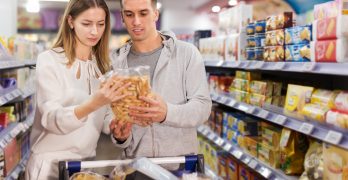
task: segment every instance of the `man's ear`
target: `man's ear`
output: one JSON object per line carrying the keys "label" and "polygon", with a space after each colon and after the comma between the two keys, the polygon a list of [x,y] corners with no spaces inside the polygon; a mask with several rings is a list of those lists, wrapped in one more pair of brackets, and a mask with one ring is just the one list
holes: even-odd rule
{"label": "man's ear", "polygon": [[73,19],[71,15],[69,15],[68,18],[68,23],[71,29],[73,29],[74,28],[73,23]]}
{"label": "man's ear", "polygon": [[122,23],[124,23],[124,17],[122,11],[120,12],[121,16]]}
{"label": "man's ear", "polygon": [[160,13],[158,9],[155,9],[155,13],[154,11],[155,15],[155,21],[157,22],[159,19],[159,13]]}

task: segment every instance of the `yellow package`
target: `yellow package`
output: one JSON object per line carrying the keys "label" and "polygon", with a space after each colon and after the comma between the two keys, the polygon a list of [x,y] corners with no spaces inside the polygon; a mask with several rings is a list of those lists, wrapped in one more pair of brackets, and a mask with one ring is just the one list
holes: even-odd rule
{"label": "yellow package", "polygon": [[305,104],[309,103],[312,92],[314,88],[312,87],[302,86],[289,84],[288,87],[285,103],[285,110],[288,111],[293,112],[297,112],[295,111],[301,112]]}
{"label": "yellow package", "polygon": [[238,101],[248,103],[249,101],[249,93],[247,92],[235,89],[231,89],[230,92],[231,96],[235,98]]}
{"label": "yellow package", "polygon": [[257,158],[258,156],[259,142],[261,142],[261,137],[252,137],[246,136],[245,138],[244,136],[245,146],[246,148],[245,149],[253,156]]}
{"label": "yellow package", "polygon": [[328,124],[332,124],[333,125],[341,128],[348,129],[348,114],[342,113],[335,111],[331,110],[327,112],[326,117],[326,121]]}
{"label": "yellow package", "polygon": [[7,106],[5,107],[0,107],[0,113],[7,113],[8,115],[9,124],[10,122],[14,122],[16,121],[16,117],[14,113],[14,106]]}
{"label": "yellow package", "polygon": [[279,151],[276,150],[266,145],[263,144],[259,146],[258,157],[259,159],[274,168],[278,168],[280,167],[280,163],[279,162],[280,156]]}
{"label": "yellow package", "polygon": [[232,83],[231,86],[232,88],[237,89],[239,90],[248,92],[249,90],[249,82],[251,81],[237,78],[235,78]]}
{"label": "yellow package", "polygon": [[273,90],[273,83],[271,82],[261,81],[257,81],[253,80],[255,81],[251,81],[250,86],[250,93],[252,93],[268,96],[272,96]]}
{"label": "yellow package", "polygon": [[270,147],[276,150],[280,149],[279,148],[279,145],[280,141],[281,131],[278,129],[273,129],[262,127],[262,144]]}
{"label": "yellow package", "polygon": [[236,71],[236,78],[243,79],[251,81],[252,80],[257,80],[261,79],[261,74],[259,73],[252,72],[240,71]]}
{"label": "yellow package", "polygon": [[296,175],[301,174],[304,170],[303,164],[304,162],[304,158],[308,148],[308,141],[306,136],[300,133],[284,128],[282,131],[281,139],[280,144],[280,168],[286,173],[284,174],[292,175]]}
{"label": "yellow package", "polygon": [[263,107],[264,104],[266,100],[266,96],[258,94],[250,93],[249,98],[249,104],[256,106]]}
{"label": "yellow package", "polygon": [[311,103],[318,104],[325,106],[330,109],[334,108],[335,105],[334,104],[336,98],[340,91],[333,91],[321,89],[316,89],[313,93],[311,99]]}
{"label": "yellow package", "polygon": [[328,144],[325,143],[323,146],[323,150],[324,170],[324,180],[347,180],[348,178],[348,151],[344,149]]}
{"label": "yellow package", "polygon": [[308,118],[312,120],[315,120],[323,123],[324,121],[325,123],[326,115],[326,114],[329,110],[330,109],[326,107],[319,104],[306,104],[303,109],[302,112],[303,116],[304,115]]}

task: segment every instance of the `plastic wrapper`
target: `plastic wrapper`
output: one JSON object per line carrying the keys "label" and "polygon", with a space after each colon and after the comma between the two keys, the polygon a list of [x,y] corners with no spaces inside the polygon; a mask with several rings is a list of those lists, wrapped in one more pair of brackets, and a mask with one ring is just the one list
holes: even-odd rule
{"label": "plastic wrapper", "polygon": [[251,81],[250,86],[250,92],[252,93],[268,96],[272,96],[273,92],[273,84],[272,82],[260,81]]}
{"label": "plastic wrapper", "polygon": [[256,45],[255,36],[248,36],[247,41],[248,48],[249,47],[255,47]]}
{"label": "plastic wrapper", "polygon": [[337,17],[327,18],[319,20],[313,22],[313,39],[316,40],[324,40],[337,39],[345,37],[348,37],[348,24],[346,23],[348,20],[348,16],[339,16]]}
{"label": "plastic wrapper", "polygon": [[306,154],[308,147],[308,141],[306,135],[284,128],[282,131],[281,139],[280,144],[280,167],[284,172],[285,174],[292,175],[296,175],[301,174],[304,170],[303,166],[305,154]]}
{"label": "plastic wrapper", "polygon": [[248,47],[250,48],[246,48],[246,56],[247,60],[256,60],[255,49],[254,47]]}
{"label": "plastic wrapper", "polygon": [[255,33],[255,24],[253,23],[249,23],[246,28],[247,35],[254,35]]}
{"label": "plastic wrapper", "polygon": [[260,20],[256,22],[255,25],[255,33],[264,33],[266,29],[266,20]]}
{"label": "plastic wrapper", "polygon": [[271,16],[267,17],[266,22],[266,30],[268,31],[272,30],[288,28],[288,27],[292,27],[293,23],[293,13],[291,12],[283,12],[285,13],[275,16]]}
{"label": "plastic wrapper", "polygon": [[275,168],[279,168],[279,160],[280,158],[279,151],[266,145],[262,144],[263,145],[260,145],[258,153],[258,158],[262,161],[266,163],[272,167]]}
{"label": "plastic wrapper", "polygon": [[348,55],[347,51],[348,47],[348,42],[347,38],[343,38],[341,39],[333,40],[329,40],[315,41],[311,42],[311,61],[320,62],[330,62],[334,63],[339,62],[348,62]]}
{"label": "plastic wrapper", "polygon": [[332,111],[328,111],[326,115],[326,121],[328,124],[332,124],[333,125],[341,128],[348,129],[348,114],[342,113],[336,111],[330,110]]}
{"label": "plastic wrapper", "polygon": [[311,55],[310,44],[299,44],[295,45],[287,45],[285,51],[285,60],[288,61],[305,62],[310,61],[311,59]]}
{"label": "plastic wrapper", "polygon": [[108,179],[103,176],[93,172],[77,172],[79,173],[75,173],[68,179],[73,180],[106,180]]}
{"label": "plastic wrapper", "polygon": [[284,47],[282,46],[268,46],[264,48],[264,61],[276,62],[279,61],[284,61]]}
{"label": "plastic wrapper", "polygon": [[278,30],[270,31],[266,32],[265,37],[265,45],[268,46],[283,46],[284,44],[284,31],[285,30],[282,29]]}
{"label": "plastic wrapper", "polygon": [[316,20],[328,18],[332,17],[336,17],[342,15],[346,15],[348,14],[347,5],[346,5],[348,2],[347,0],[334,0],[336,1],[331,1],[314,5],[314,19]]}
{"label": "plastic wrapper", "polygon": [[240,71],[236,71],[236,78],[243,79],[251,81],[252,80],[257,80],[261,79],[261,74],[259,73],[254,72]]}
{"label": "plastic wrapper", "polygon": [[249,91],[249,85],[250,81],[242,79],[237,78],[236,77],[233,81],[231,86],[232,88],[244,91]]}
{"label": "plastic wrapper", "polygon": [[306,104],[310,102],[311,95],[314,89],[313,87],[302,86],[289,84],[288,87],[285,103],[285,110],[291,112],[297,112],[295,111],[301,112],[303,108],[305,105]]}
{"label": "plastic wrapper", "polygon": [[264,60],[263,53],[264,55],[264,48],[262,47],[256,47],[254,52],[255,54],[255,60],[262,61]]}
{"label": "plastic wrapper", "polygon": [[346,91],[344,92],[340,92],[337,96],[334,103],[335,105],[335,109],[336,109],[342,112],[348,113],[348,92]]}
{"label": "plastic wrapper", "polygon": [[334,108],[335,105],[334,104],[336,98],[339,93],[339,91],[333,91],[321,89],[316,89],[313,93],[311,99],[311,103],[316,104],[320,104],[320,105],[328,107],[330,109]]}
{"label": "plastic wrapper", "polygon": [[324,143],[323,150],[324,170],[324,180],[347,180],[348,178],[348,151],[345,149],[340,148],[336,146]]}
{"label": "plastic wrapper", "polygon": [[317,142],[316,140],[312,140],[310,143],[310,145],[308,150],[305,156],[304,167],[305,170],[299,179],[300,180],[319,180],[323,179],[323,172],[324,168],[323,159],[323,147],[322,143]]}
{"label": "plastic wrapper", "polygon": [[312,27],[311,25],[308,25],[304,26],[297,26],[285,29],[285,43],[286,45],[295,44],[309,44],[312,39]]}
{"label": "plastic wrapper", "polygon": [[326,114],[329,110],[328,107],[323,106],[318,104],[306,104],[303,109],[302,112],[302,114],[306,116],[307,118],[315,120],[323,123],[324,122],[325,122]]}
{"label": "plastic wrapper", "polygon": [[[112,71],[101,77],[103,82],[106,80],[104,79],[113,78],[115,82],[120,81],[124,84],[128,83],[132,84],[128,88],[122,91],[121,94],[130,94],[122,99],[116,102],[111,103],[111,107],[113,112],[118,120],[122,121],[131,122],[133,121],[129,114],[129,107],[132,106],[146,107],[149,105],[143,101],[139,99],[140,95],[145,97],[150,95],[150,89],[149,66],[140,66],[135,68],[123,69],[116,69]],[[102,83],[102,87],[105,84]]]}

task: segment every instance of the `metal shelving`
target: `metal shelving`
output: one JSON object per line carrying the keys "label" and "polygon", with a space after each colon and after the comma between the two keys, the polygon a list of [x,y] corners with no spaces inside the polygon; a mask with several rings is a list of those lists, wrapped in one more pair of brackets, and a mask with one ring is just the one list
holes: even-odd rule
{"label": "metal shelving", "polygon": [[0,61],[0,70],[12,69],[17,68],[21,68],[25,67],[34,66],[36,65],[36,60],[27,60],[23,61],[13,60],[3,60],[5,61]]}

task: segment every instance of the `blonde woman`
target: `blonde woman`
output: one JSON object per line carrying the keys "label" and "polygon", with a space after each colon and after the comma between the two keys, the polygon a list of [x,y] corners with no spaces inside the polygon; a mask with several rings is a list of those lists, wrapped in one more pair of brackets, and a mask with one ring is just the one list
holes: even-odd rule
{"label": "blonde woman", "polygon": [[[108,45],[110,30],[110,17],[108,8],[104,0],[70,0],[64,14],[58,35],[57,40],[52,49],[42,53],[38,56],[36,73],[37,77],[37,99],[35,119],[32,130],[31,137],[32,148],[31,153],[26,170],[26,180],[58,179],[58,161],[65,160],[79,160],[93,157],[96,153],[95,151],[101,131],[109,133],[109,124],[113,117],[109,105],[112,102],[117,101],[126,96],[120,93],[128,84],[121,86],[120,82],[113,83],[109,81],[101,88],[98,78],[110,68],[109,60]],[[118,138],[122,140],[122,132]]]}

